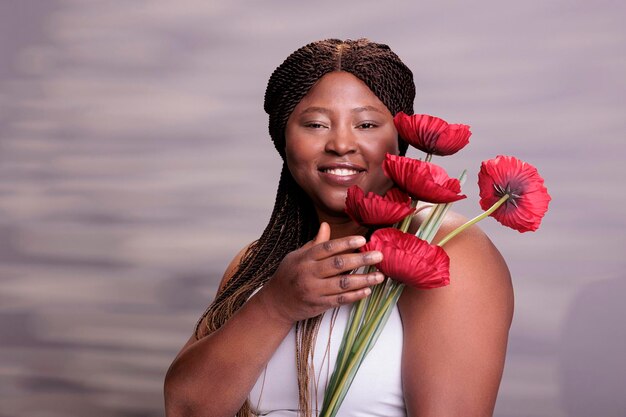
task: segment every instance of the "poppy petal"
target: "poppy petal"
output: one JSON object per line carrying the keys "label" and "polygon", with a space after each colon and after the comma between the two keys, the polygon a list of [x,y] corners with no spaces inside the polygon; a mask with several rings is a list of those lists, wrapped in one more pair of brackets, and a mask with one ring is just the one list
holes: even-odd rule
{"label": "poppy petal", "polygon": [[433,245],[411,234],[405,233],[393,228],[384,228],[374,232],[369,242],[361,248],[361,251],[377,250],[383,252],[383,261],[376,265],[379,270],[396,281],[418,288],[425,289],[438,288],[449,284],[450,280],[449,271],[449,257],[441,247]]}
{"label": "poppy petal", "polygon": [[355,185],[349,188],[347,192],[345,211],[355,222],[365,226],[387,226],[398,222],[414,212],[414,208],[411,207],[411,201],[409,196],[400,190],[390,190],[384,197],[371,192],[366,195],[361,188]]}
{"label": "poppy petal", "polygon": [[447,174],[444,169],[435,164],[421,161],[410,158],[387,154],[386,158],[383,162],[383,169],[386,175],[392,179],[396,185],[417,200],[434,203],[447,203],[466,198],[466,196],[461,194],[461,187],[458,179],[450,178]]}
{"label": "poppy petal", "polygon": [[467,145],[471,135],[470,126],[462,124],[449,124],[444,120],[434,116],[422,114],[408,115],[403,112],[399,112],[394,118],[394,122],[399,135],[403,139],[411,145],[427,153],[443,156],[454,154]]}
{"label": "poppy petal", "polygon": [[500,155],[495,158],[487,161],[483,161],[478,176],[478,183],[480,191],[480,205],[483,210],[487,210],[503,196],[508,193],[510,197],[506,202],[491,214],[497,221],[506,226],[522,232],[533,231],[537,230],[548,208],[551,198],[544,185],[544,181],[534,166],[511,156]]}

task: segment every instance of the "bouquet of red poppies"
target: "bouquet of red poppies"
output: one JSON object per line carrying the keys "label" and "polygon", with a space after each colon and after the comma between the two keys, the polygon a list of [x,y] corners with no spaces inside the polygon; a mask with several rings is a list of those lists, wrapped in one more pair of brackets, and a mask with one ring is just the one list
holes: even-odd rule
{"label": "bouquet of red poppies", "polygon": [[[466,197],[461,194],[461,186],[466,176],[465,172],[458,178],[450,178],[444,169],[430,162],[433,155],[445,156],[454,154],[468,144],[471,135],[470,126],[462,124],[450,124],[440,118],[428,115],[407,115],[401,112],[393,118],[400,137],[414,147],[426,153],[424,161],[388,154],[382,166],[385,173],[397,185],[381,197],[371,192],[366,194],[357,185],[348,189],[346,201],[346,212],[357,223],[376,229],[362,251],[378,250],[384,254],[383,262],[367,269],[366,274],[377,268],[387,277],[384,282],[374,287],[370,295],[354,305],[346,328],[333,373],[326,389],[320,417],[335,416],[364,358],[374,345],[405,285],[426,289],[438,288],[450,284],[449,259],[442,246],[466,228],[491,215],[502,224],[520,232],[535,231],[548,208],[550,198],[543,180],[533,166],[512,156],[501,156],[482,162],[478,178],[481,208],[485,211],[448,234],[435,245],[431,243],[452,203]],[[431,204],[430,211],[416,233],[407,233],[419,201]]]}

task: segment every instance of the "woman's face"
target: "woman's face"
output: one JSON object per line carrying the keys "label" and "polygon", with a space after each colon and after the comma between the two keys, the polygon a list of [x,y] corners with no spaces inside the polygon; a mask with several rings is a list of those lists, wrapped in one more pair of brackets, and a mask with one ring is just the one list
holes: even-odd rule
{"label": "woman's face", "polygon": [[336,217],[345,217],[344,209],[347,190],[351,185],[358,185],[366,192],[372,191],[383,195],[393,184],[382,172],[382,163],[386,153],[399,154],[397,134],[390,111],[362,81],[348,72],[331,72],[321,78],[295,108],[288,120],[285,131],[286,141],[286,159],[288,167],[296,181],[312,199],[321,221]]}

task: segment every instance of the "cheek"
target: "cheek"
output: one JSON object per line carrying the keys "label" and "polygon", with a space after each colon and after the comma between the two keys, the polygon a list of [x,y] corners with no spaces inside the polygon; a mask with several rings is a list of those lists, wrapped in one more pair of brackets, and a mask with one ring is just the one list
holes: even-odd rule
{"label": "cheek", "polygon": [[297,169],[301,166],[301,162],[298,157],[298,153],[296,152],[288,146],[287,146],[285,150],[285,156],[286,154],[285,160],[287,167],[295,179],[297,176]]}
{"label": "cheek", "polygon": [[387,152],[391,154],[398,155],[400,152],[399,144],[399,140],[397,131],[394,126],[391,133],[390,134],[388,144],[388,148]]}
{"label": "cheek", "polygon": [[399,155],[399,147],[397,139],[397,135],[395,132],[391,132],[377,143],[376,149],[372,149],[372,161],[375,166],[372,172],[372,191],[374,191],[381,195],[389,189],[393,184],[392,180],[385,175],[382,166],[383,162],[387,153],[395,155]]}
{"label": "cheek", "polygon": [[391,121],[386,125],[384,133],[381,135],[381,139],[378,143],[380,150],[383,154],[383,159],[385,153],[395,154],[399,154],[398,133],[393,122],[392,118]]}
{"label": "cheek", "polygon": [[289,128],[287,128],[285,134],[285,161],[287,165],[290,170],[299,164],[299,156],[301,153],[297,148],[297,144],[289,133]]}
{"label": "cheek", "polygon": [[397,138],[394,138],[393,140],[388,146],[385,152],[383,153],[389,153],[394,155],[398,155],[400,151],[399,150],[399,146]]}
{"label": "cheek", "polygon": [[308,150],[304,147],[297,145],[287,139],[287,143],[285,149],[285,159],[287,167],[295,181],[304,189],[306,189],[307,175],[310,163],[310,156]]}
{"label": "cheek", "polygon": [[375,160],[379,161],[381,165],[387,153],[395,155],[399,155],[399,146],[397,136],[394,129],[394,132],[391,132],[386,135],[380,140],[373,144],[369,151],[371,155],[375,156]]}
{"label": "cheek", "polygon": [[303,137],[294,126],[288,123],[285,130],[285,155],[287,164],[290,169],[296,168],[306,162],[309,157],[310,159],[311,149],[310,142],[307,137]]}

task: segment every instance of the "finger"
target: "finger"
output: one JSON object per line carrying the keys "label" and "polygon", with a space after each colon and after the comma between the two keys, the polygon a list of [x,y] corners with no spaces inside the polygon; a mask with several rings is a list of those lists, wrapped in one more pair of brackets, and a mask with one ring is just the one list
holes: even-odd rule
{"label": "finger", "polygon": [[302,249],[307,249],[321,243],[328,241],[330,238],[330,225],[326,222],[322,222],[319,229],[317,234],[314,239],[308,242],[302,246]]}
{"label": "finger", "polygon": [[366,297],[371,294],[371,289],[368,287],[357,290],[351,291],[340,293],[341,294],[330,295],[323,297],[323,304],[329,308],[336,307],[341,305],[353,303],[357,301]]}
{"label": "finger", "polygon": [[357,290],[379,284],[384,280],[384,275],[380,272],[373,272],[369,274],[343,274],[333,277],[327,278],[324,282],[323,295],[337,295],[344,292]]}
{"label": "finger", "polygon": [[316,275],[320,277],[330,277],[365,266],[378,264],[383,260],[383,254],[379,251],[368,251],[370,252],[358,253],[349,253],[336,255],[316,262],[314,266]]}
{"label": "finger", "polygon": [[314,240],[314,245],[324,242],[328,241],[330,238],[330,234],[331,232],[329,224],[326,222],[322,222],[318,231],[318,233],[315,239]]}
{"label": "finger", "polygon": [[362,236],[355,235],[321,242],[310,249],[310,255],[313,260],[320,260],[328,258],[334,255],[340,254],[344,252],[352,252],[366,244],[366,239]]}

